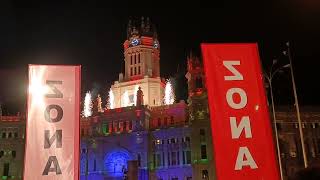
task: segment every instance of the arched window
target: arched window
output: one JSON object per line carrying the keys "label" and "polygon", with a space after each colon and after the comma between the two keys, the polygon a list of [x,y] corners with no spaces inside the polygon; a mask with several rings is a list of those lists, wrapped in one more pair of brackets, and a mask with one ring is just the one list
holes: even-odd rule
{"label": "arched window", "polygon": [[166,116],[164,119],[164,126],[167,126],[168,125],[168,121]]}
{"label": "arched window", "polygon": [[3,132],[2,134],[2,138],[6,138],[6,132]]}
{"label": "arched window", "polygon": [[16,156],[16,151],[14,149],[11,153],[13,158],[17,157]]}
{"label": "arched window", "polygon": [[196,80],[196,88],[203,88],[202,78],[201,77],[197,77]]}
{"label": "arched window", "polygon": [[159,128],[161,125],[161,120],[162,119],[158,118],[158,122],[157,123],[159,124],[157,124]]}
{"label": "arched window", "polygon": [[170,124],[173,125],[174,125],[174,117],[172,116],[170,116]]}
{"label": "arched window", "polygon": [[0,151],[0,158],[4,156],[4,151]]}

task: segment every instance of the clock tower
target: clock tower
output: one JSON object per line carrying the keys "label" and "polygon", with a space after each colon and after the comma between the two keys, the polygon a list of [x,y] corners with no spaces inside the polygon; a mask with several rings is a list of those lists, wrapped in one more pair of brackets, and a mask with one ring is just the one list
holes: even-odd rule
{"label": "clock tower", "polygon": [[129,20],[127,32],[127,39],[124,43],[125,71],[124,78],[126,81],[131,80],[140,79],[146,76],[155,78],[160,77],[160,69],[159,65],[160,57],[160,47],[159,43],[157,39],[157,35],[154,25],[152,28],[148,17],[145,22],[145,20],[142,16],[140,26],[138,26]]}
{"label": "clock tower", "polygon": [[115,97],[115,108],[136,105],[136,96],[139,86],[143,92],[145,98],[143,104],[151,106],[158,106],[163,104],[164,88],[164,82],[161,81],[160,74],[160,45],[157,36],[155,26],[151,24],[149,18],[142,17],[140,21],[135,21],[129,20],[127,31],[127,38],[124,43],[124,56],[125,72],[119,74],[119,80],[114,82],[111,88]]}

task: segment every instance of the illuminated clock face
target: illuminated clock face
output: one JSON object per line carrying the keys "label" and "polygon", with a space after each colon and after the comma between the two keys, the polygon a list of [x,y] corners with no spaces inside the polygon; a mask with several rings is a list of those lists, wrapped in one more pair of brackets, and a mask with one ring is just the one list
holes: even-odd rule
{"label": "illuminated clock face", "polygon": [[135,39],[132,40],[131,43],[134,47],[135,46],[139,44],[139,40],[135,38]]}

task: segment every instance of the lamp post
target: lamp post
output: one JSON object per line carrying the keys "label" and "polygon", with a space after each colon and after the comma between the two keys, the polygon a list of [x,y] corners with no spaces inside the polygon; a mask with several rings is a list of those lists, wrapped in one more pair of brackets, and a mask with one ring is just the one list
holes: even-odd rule
{"label": "lamp post", "polygon": [[289,42],[286,43],[287,47],[287,51],[284,52],[285,55],[288,55],[290,65],[291,77],[293,89],[294,96],[295,100],[295,104],[297,116],[299,129],[300,138],[301,142],[303,157],[304,163],[304,167],[306,168],[308,167],[308,163],[305,148],[304,137],[302,128],[302,124],[300,116],[300,112],[299,107],[297,94],[296,90],[296,86],[294,77],[292,63],[292,59],[290,50],[290,46]]}
{"label": "lamp post", "polygon": [[273,59],[273,63],[270,69],[270,72],[268,73],[264,73],[264,75],[268,82],[269,86],[270,93],[271,99],[272,110],[273,116],[273,122],[275,134],[277,150],[278,160],[279,165],[280,173],[281,180],[283,180],[282,164],[281,160],[280,149],[278,136],[278,132],[277,128],[276,119],[274,103],[273,92],[272,86],[272,82],[274,75],[275,75],[282,70],[282,69],[287,68],[291,65],[289,64],[287,64],[279,68],[274,71],[271,70],[273,70],[273,66],[276,64],[277,60],[276,58],[274,61]]}

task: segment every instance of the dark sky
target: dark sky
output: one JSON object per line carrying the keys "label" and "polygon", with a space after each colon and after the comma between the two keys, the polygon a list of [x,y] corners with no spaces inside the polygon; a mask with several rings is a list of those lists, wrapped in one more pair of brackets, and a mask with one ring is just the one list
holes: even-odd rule
{"label": "dark sky", "polygon": [[[27,64],[82,64],[83,84],[82,91],[96,90],[103,94],[107,91],[112,81],[116,80],[120,71],[123,60],[123,43],[126,37],[126,27],[129,17],[149,16],[157,28],[161,47],[161,72],[163,77],[169,77],[175,74],[179,65],[180,78],[185,71],[186,57],[191,49],[198,54],[200,42],[258,42],[260,49],[261,60],[267,68],[273,58],[279,57],[285,46],[285,42],[289,40],[292,45],[294,72],[296,78],[300,103],[304,105],[320,104],[319,74],[318,69],[320,65],[320,3],[316,0],[232,1],[213,0],[209,1],[183,1],[176,5],[172,2],[151,1],[115,1],[103,1],[99,2],[91,1],[83,3],[72,1],[67,2],[49,1],[43,1],[35,3],[27,1],[0,0],[0,7],[0,101],[7,107],[6,111],[12,113],[23,110],[25,99],[24,95],[27,71]],[[289,73],[285,71],[275,79],[276,103],[292,104],[292,91]],[[282,56],[279,61],[285,65],[288,59]]]}

